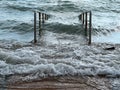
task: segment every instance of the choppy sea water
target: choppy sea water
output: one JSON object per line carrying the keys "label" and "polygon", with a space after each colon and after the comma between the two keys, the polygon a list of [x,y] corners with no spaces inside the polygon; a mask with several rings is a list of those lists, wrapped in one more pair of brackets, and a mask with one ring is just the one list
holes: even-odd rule
{"label": "choppy sea water", "polygon": [[[80,0],[82,1],[76,0],[23,0],[25,1],[17,0],[0,0],[0,14],[1,12],[0,19],[0,30],[1,34],[0,35],[0,39],[14,39],[24,41],[29,41],[33,38],[32,37],[28,37],[33,35],[33,11],[38,10],[42,12],[44,12],[51,15],[51,17],[47,23],[48,28],[46,29],[59,32],[61,31],[65,32],[71,32],[69,31],[76,33],[80,32],[79,25],[80,27],[80,23],[78,19],[78,16],[81,12],[86,11],[92,11],[93,15],[93,31],[95,35],[93,38],[93,41],[98,42],[96,41],[102,42],[120,43],[119,40],[118,34],[119,35],[120,24],[119,20],[120,18],[119,14],[120,10],[120,1],[118,0],[106,0],[102,1],[98,0]],[[115,42],[114,41],[109,39],[109,37],[112,37],[115,39]],[[115,31],[117,32],[117,37],[115,33],[111,33],[110,32],[112,32]],[[62,28],[58,27],[59,25],[59,23]],[[105,34],[105,39],[103,40],[104,36]],[[109,35],[108,32],[109,34],[110,33],[110,36]],[[106,35],[107,34],[108,34],[108,36]],[[102,39],[102,41],[101,41],[100,40]]]}
{"label": "choppy sea water", "polygon": [[[5,76],[16,75],[23,75],[25,76],[20,78],[23,80],[29,80],[46,77],[50,76],[69,75],[104,75],[110,77],[120,77],[120,56],[119,58],[120,49],[119,44],[114,51],[105,51],[104,48],[113,46],[115,45],[100,44],[96,44],[93,46],[89,46],[85,45],[84,39],[81,35],[84,33],[80,28],[80,23],[78,19],[78,15],[84,11],[92,11],[93,15],[92,25],[93,29],[93,35],[92,39],[95,43],[98,42],[107,42],[115,44],[116,43],[120,43],[120,21],[119,23],[120,17],[120,0],[103,0],[105,1],[97,0],[23,0],[25,1],[19,0],[0,0],[0,74],[1,78]],[[52,15],[47,22],[46,20],[46,26],[44,30],[44,34],[41,38],[39,43],[35,46],[30,43],[33,39],[33,11],[37,10]]]}

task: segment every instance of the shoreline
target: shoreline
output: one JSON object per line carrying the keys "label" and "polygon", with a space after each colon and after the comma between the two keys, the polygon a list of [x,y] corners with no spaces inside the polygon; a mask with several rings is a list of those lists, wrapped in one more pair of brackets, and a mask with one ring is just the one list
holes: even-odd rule
{"label": "shoreline", "polygon": [[112,90],[111,87],[112,89],[111,85],[112,86],[110,82],[110,79],[108,78],[102,77],[98,77],[82,76],[60,76],[58,77],[52,77],[46,78],[39,80],[24,82],[16,82],[12,84],[8,84],[6,87],[7,90]]}

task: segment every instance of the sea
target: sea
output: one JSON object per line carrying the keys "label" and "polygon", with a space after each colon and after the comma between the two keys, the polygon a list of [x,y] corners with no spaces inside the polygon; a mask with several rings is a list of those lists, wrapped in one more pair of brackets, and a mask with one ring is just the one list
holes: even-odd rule
{"label": "sea", "polygon": [[[1,81],[5,81],[5,77],[9,77],[13,75],[17,75],[20,76],[20,80],[26,81],[39,79],[51,76],[56,76],[73,75],[71,76],[80,75],[86,75],[90,76],[103,75],[110,77],[116,77],[114,78],[120,77],[120,45],[119,47],[120,41],[120,0],[0,0],[0,73]],[[84,32],[81,26],[81,22],[78,17],[82,12],[89,12],[90,10],[92,13],[92,40],[93,46],[88,46],[85,42],[83,34]],[[42,35],[38,39],[38,43],[33,45],[34,33],[34,11],[39,11],[47,14],[50,16],[43,27],[43,31]],[[113,51],[105,51],[104,48],[108,47],[112,47],[114,46],[117,48]],[[120,87],[120,81],[112,83]]]}

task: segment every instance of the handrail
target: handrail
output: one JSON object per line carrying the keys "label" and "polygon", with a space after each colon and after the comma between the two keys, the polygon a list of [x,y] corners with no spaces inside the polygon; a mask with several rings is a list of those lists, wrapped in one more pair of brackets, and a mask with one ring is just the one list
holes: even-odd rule
{"label": "handrail", "polygon": [[[91,38],[92,24],[92,12],[90,11],[88,12],[84,12],[79,15],[79,19],[82,23],[82,25],[85,30],[85,35],[87,39],[88,37],[88,45],[91,45],[92,38]],[[45,13],[40,12],[38,11],[34,11],[34,43],[37,43],[37,27],[36,29],[37,25],[37,16],[38,14],[39,28],[39,36],[43,35],[40,33],[42,33],[42,29],[43,25],[44,24],[46,20],[49,20],[47,19],[51,16],[49,15],[48,15]]]}
{"label": "handrail", "polygon": [[39,27],[39,36],[41,36],[42,28],[42,27],[45,22],[45,20],[49,20],[47,19],[51,16],[49,15],[48,14],[37,11],[34,11],[34,43],[37,43],[37,27],[36,29],[37,25],[37,16],[38,14]]}
{"label": "handrail", "polygon": [[83,13],[79,15],[79,19],[82,23],[82,25],[85,30],[85,36],[88,37],[88,45],[91,45],[92,38],[91,38],[92,24],[92,12],[90,11],[88,12],[83,12]]}

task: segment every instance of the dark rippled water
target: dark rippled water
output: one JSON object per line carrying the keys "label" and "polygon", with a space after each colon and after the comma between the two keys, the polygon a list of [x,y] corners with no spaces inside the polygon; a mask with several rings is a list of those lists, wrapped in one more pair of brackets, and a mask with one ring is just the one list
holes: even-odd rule
{"label": "dark rippled water", "polygon": [[[105,41],[109,39],[108,37],[114,37],[114,39],[119,43],[119,39],[118,34],[115,33],[109,34],[108,33],[113,31],[117,31],[117,33],[119,33],[120,25],[119,19],[120,19],[119,13],[120,11],[120,1],[118,0],[103,0],[105,1],[97,0],[23,0],[25,1],[17,0],[0,0],[0,39],[15,39],[25,41],[29,41],[33,39],[34,38],[28,36],[33,36],[33,11],[38,10],[42,12],[44,12],[51,15],[50,19],[46,22],[47,26],[46,26],[45,30],[48,30],[63,33],[71,33],[69,34],[81,33],[83,32],[80,27],[80,23],[78,19],[78,16],[81,12],[86,11],[92,11],[93,15],[93,31],[96,36],[96,34],[99,35],[107,34],[110,35],[106,37],[102,36],[101,38],[97,36],[93,37],[93,38],[95,41],[99,41],[104,38],[106,40]],[[115,37],[114,36],[116,35],[114,34],[118,35]]]}

